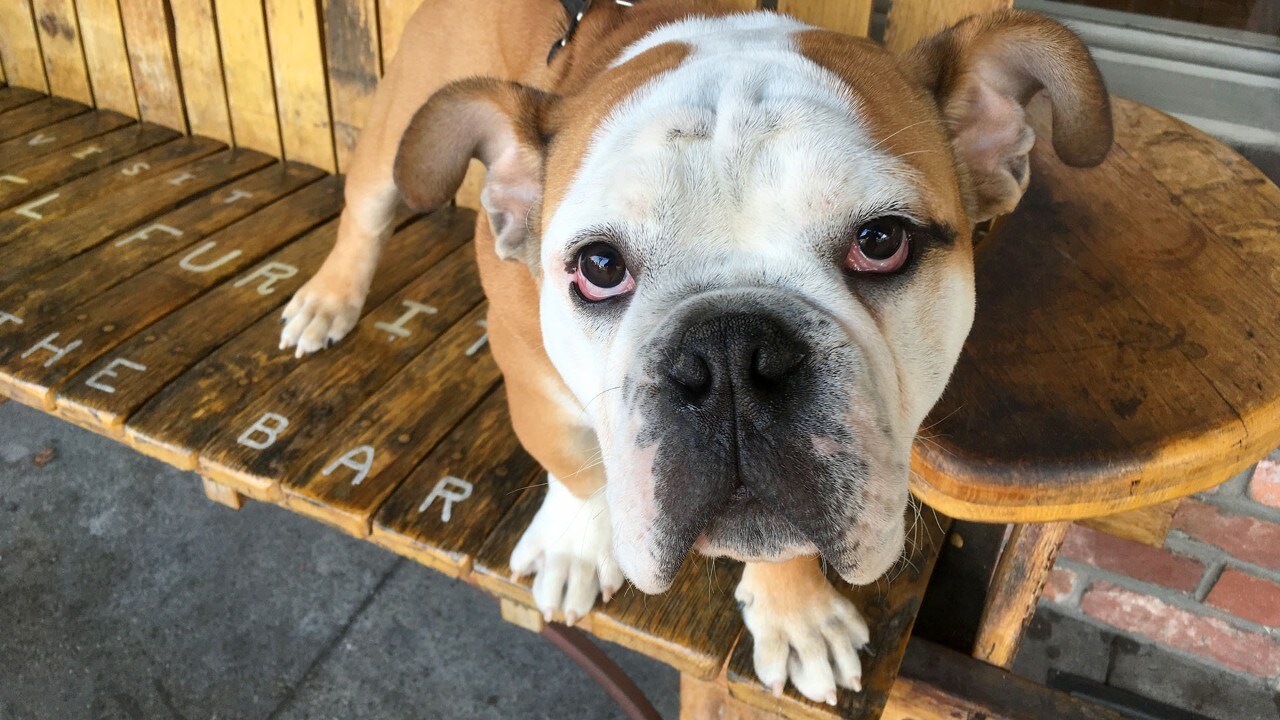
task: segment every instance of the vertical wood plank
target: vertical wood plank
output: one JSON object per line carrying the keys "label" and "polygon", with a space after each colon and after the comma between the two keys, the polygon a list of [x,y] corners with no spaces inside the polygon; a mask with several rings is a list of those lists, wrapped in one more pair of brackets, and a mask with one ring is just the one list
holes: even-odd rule
{"label": "vertical wood plank", "polygon": [[69,98],[89,105],[93,105],[93,94],[91,90],[82,46],[78,20],[73,0],[33,0],[32,6],[40,38],[40,43],[51,94]]}
{"label": "vertical wood plank", "polygon": [[891,52],[899,53],[907,51],[919,41],[970,15],[1012,7],[1013,0],[895,0],[888,14],[885,45]]}
{"label": "vertical wood plank", "polygon": [[377,0],[324,0],[324,17],[330,98],[336,155],[339,171],[344,171],[359,134],[367,116],[382,68],[377,11]]}
{"label": "vertical wood plank", "polygon": [[792,15],[805,22],[858,37],[865,37],[868,33],[872,8],[872,0],[779,0],[777,10]]}
{"label": "vertical wood plank", "polygon": [[118,0],[76,0],[76,4],[88,73],[97,107],[117,111],[133,117],[139,116],[120,16]]}
{"label": "vertical wood plank", "polygon": [[47,92],[48,88],[41,51],[29,0],[6,0],[0,3],[0,55],[5,69],[7,81],[12,85]]}
{"label": "vertical wood plank", "polygon": [[214,17],[212,0],[170,0],[174,17],[178,65],[183,86],[185,106],[192,134],[208,136],[230,144],[233,140],[222,60],[219,51],[218,29]]}
{"label": "vertical wood plank", "polygon": [[317,0],[266,0],[267,22],[284,159],[308,163],[331,172],[336,170],[332,130]]}
{"label": "vertical wood plank", "polygon": [[139,114],[142,119],[186,132],[188,128],[182,100],[182,91],[172,51],[172,40],[169,30],[168,4],[163,0],[120,0],[120,8],[132,73]]}
{"label": "vertical wood plank", "polygon": [[1006,669],[1011,667],[1016,656],[1025,630],[1032,616],[1069,527],[1069,521],[1015,525],[998,562],[990,585],[973,652],[975,658]]}
{"label": "vertical wood plank", "polygon": [[739,10],[744,12],[757,10],[760,6],[760,0],[722,0],[722,4],[726,5],[734,9]]}
{"label": "vertical wood plank", "polygon": [[384,68],[394,57],[399,46],[404,29],[409,19],[423,0],[378,0],[380,12],[381,53]]}
{"label": "vertical wood plank", "polygon": [[279,157],[283,156],[268,46],[264,11],[259,0],[214,0],[219,39],[222,54],[227,98],[233,136],[236,145],[252,148]]}

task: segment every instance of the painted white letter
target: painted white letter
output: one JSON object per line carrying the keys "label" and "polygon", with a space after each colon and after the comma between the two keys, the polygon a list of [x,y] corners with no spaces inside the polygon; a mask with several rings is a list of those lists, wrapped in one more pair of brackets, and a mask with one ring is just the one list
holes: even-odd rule
{"label": "painted white letter", "polygon": [[223,202],[223,204],[231,204],[240,200],[250,198],[254,195],[250,192],[238,189],[232,189],[231,193]]}
{"label": "painted white letter", "polygon": [[101,379],[107,377],[118,377],[119,375],[114,369],[117,367],[125,367],[140,372],[144,372],[147,368],[140,364],[132,362],[123,358],[115,358],[107,366],[86,380],[86,385],[95,389],[108,393],[115,393],[116,388],[101,382]]}
{"label": "painted white letter", "polygon": [[[356,471],[356,475],[352,481],[352,485],[359,485],[366,477],[372,466],[375,452],[373,447],[369,445],[361,445],[346,453],[323,469],[322,474],[328,476],[339,467],[346,467]],[[362,458],[357,461],[357,457]]]}
{"label": "painted white letter", "polygon": [[97,145],[93,145],[82,150],[71,153],[74,158],[82,160],[91,155],[102,153],[103,149]]}
{"label": "painted white letter", "polygon": [[274,292],[274,286],[277,281],[291,277],[297,274],[298,270],[296,267],[283,263],[272,261],[263,265],[234,283],[234,287],[241,287],[252,282],[256,278],[260,277],[265,278],[257,288],[257,292],[261,295],[268,295]]}
{"label": "painted white letter", "polygon": [[158,231],[166,233],[174,237],[182,237],[184,233],[180,230],[164,224],[158,223],[154,223],[138,231],[115,242],[113,246],[120,247],[126,245],[136,240],[147,239],[153,231]]}
{"label": "painted white letter", "polygon": [[192,260],[199,257],[217,245],[216,241],[211,240],[204,243],[187,254],[179,263],[181,268],[198,273],[208,272],[238,257],[242,253],[238,249],[224,255],[216,261],[202,265],[193,264]]}
{"label": "painted white letter", "polygon": [[422,313],[435,314],[439,311],[434,307],[411,300],[404,300],[401,304],[409,309],[393,322],[395,323],[379,322],[373,326],[377,329],[387,331],[389,341],[393,341],[398,337],[408,337],[412,332],[403,325],[417,315]]}
{"label": "painted white letter", "polygon": [[0,310],[0,326],[7,322],[11,322],[15,324],[23,324],[24,320],[20,317]]}
{"label": "painted white letter", "polygon": [[51,344],[51,341],[58,337],[60,333],[54,332],[44,338],[23,353],[20,357],[25,359],[33,354],[38,350],[43,349],[48,350],[54,353],[42,366],[49,367],[66,355],[66,354],[82,344],[82,340],[76,340],[63,347],[60,348]]}
{"label": "painted white letter", "polygon": [[[286,417],[273,413],[267,412],[253,425],[247,429],[238,437],[237,442],[241,445],[257,450],[263,450],[273,445],[278,438],[279,433],[283,432],[290,424]],[[253,436],[258,433],[264,435],[266,439],[257,439]]]}
{"label": "painted white letter", "polygon": [[183,173],[183,174],[170,179],[168,183],[174,186],[178,186],[197,177],[195,174],[188,171]]}
{"label": "painted white letter", "polygon": [[447,524],[451,519],[453,503],[464,501],[472,495],[473,485],[465,480],[452,476],[446,476],[437,482],[432,491],[418,508],[420,513],[425,511],[432,503],[434,499],[439,498],[443,501],[443,507],[440,519]]}
{"label": "painted white letter", "polygon": [[145,162],[138,162],[128,167],[121,170],[122,174],[129,176],[136,176],[142,171],[151,169],[149,163]]}
{"label": "painted white letter", "polygon": [[43,215],[35,211],[34,209],[50,202],[59,197],[60,193],[55,192],[21,206],[15,210],[15,213],[34,219],[43,219]]}

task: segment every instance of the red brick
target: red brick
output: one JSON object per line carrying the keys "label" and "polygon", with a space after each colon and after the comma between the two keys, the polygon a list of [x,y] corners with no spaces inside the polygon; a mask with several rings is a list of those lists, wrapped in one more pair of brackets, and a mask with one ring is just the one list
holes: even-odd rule
{"label": "red brick", "polygon": [[1257,502],[1280,510],[1280,460],[1265,459],[1257,465],[1252,475],[1248,489],[1249,498]]}
{"label": "red brick", "polygon": [[1228,568],[1223,572],[1206,599],[1207,603],[1236,616],[1264,625],[1280,628],[1280,585],[1234,569]]}
{"label": "red brick", "polygon": [[1266,635],[1238,629],[1219,619],[1200,615],[1171,606],[1157,599],[1105,582],[1096,582],[1088,588],[1081,600],[1081,609],[1090,616],[1122,630],[1146,637],[1161,644],[1201,656],[1229,668],[1266,678],[1280,674],[1280,642]]}
{"label": "red brick", "polygon": [[1051,570],[1042,595],[1044,599],[1060,604],[1067,600],[1074,590],[1077,582],[1077,574],[1067,568],[1056,567]]}
{"label": "red brick", "polygon": [[1175,514],[1172,527],[1182,531],[1194,538],[1219,548],[1238,559],[1268,568],[1280,570],[1280,525],[1273,523],[1229,512],[1201,502],[1189,499],[1183,501]]}
{"label": "red brick", "polygon": [[1194,591],[1205,569],[1200,562],[1165,550],[1111,535],[1078,525],[1072,525],[1059,554],[1067,559],[1107,570],[1139,580],[1186,592]]}

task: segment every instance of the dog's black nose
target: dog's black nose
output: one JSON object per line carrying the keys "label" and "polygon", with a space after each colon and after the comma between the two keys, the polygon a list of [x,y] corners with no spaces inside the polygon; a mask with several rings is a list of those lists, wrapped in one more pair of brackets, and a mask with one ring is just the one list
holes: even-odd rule
{"label": "dog's black nose", "polygon": [[684,402],[711,415],[757,413],[767,410],[785,397],[805,360],[808,348],[781,324],[768,316],[742,313],[715,315],[694,321],[678,336],[667,375]]}

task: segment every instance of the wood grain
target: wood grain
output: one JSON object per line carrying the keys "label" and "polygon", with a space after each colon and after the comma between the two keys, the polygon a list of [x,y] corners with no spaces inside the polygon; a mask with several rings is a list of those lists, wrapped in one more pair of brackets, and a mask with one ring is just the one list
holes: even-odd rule
{"label": "wood grain", "polygon": [[[863,653],[863,692],[857,693],[842,689],[838,692],[837,711],[839,717],[878,717],[888,701],[930,576],[951,521],[924,506],[917,517],[914,502],[907,517],[908,536],[906,553],[881,581],[869,586],[853,587],[829,573],[834,586],[854,602],[869,625],[871,636],[869,646],[875,654]],[[749,633],[744,633],[734,650],[728,666],[727,675],[730,695],[758,708],[778,712],[787,717],[804,718],[829,717],[829,707],[806,699],[789,686],[781,698],[776,697],[755,677],[752,656],[753,643]]]}
{"label": "wood grain", "polygon": [[[11,208],[76,179],[128,159],[148,149],[172,140],[177,136],[177,132],[157,125],[146,123],[121,128],[53,153],[40,156],[28,162],[17,162],[7,166],[5,175],[11,179],[0,183],[0,208]],[[45,214],[52,208],[47,204],[39,207],[38,214]],[[50,131],[37,139],[55,136]],[[87,197],[81,194],[76,196],[83,202]],[[89,118],[98,113],[88,113]]]}
{"label": "wood grain", "polygon": [[[277,350],[280,327],[276,319],[268,316],[233,340],[219,348],[165,388],[127,421],[126,433],[132,446],[145,453],[187,470],[197,468],[197,452],[221,432],[228,421],[300,365],[291,352]],[[365,307],[366,313],[380,305],[405,284],[420,274],[439,257],[434,246],[440,236],[455,232],[468,236],[474,223],[474,214],[446,208],[397,232],[387,243]],[[251,498],[272,501],[280,499],[274,483],[266,488],[276,494],[263,495],[242,487]]]}
{"label": "wood grain", "polygon": [[264,12],[261,0],[214,0],[231,126],[236,145],[252,148],[276,157],[283,156]]}
{"label": "wood grain", "polygon": [[[1249,465],[1280,442],[1280,366],[1271,361],[1280,351],[1280,217],[1277,188],[1219,143],[1151,109],[1117,101],[1117,146],[1102,165],[1092,170],[1066,169],[1042,143],[1033,150],[1032,184],[1018,209],[978,248],[975,257],[979,311],[962,358],[943,397],[926,422],[931,438],[915,447],[913,492],[948,514],[974,520],[1024,522],[1053,521],[1111,514],[1167,501],[1211,487]],[[1250,293],[1230,289],[1248,277]],[[1178,181],[1176,167],[1188,175]]]}
{"label": "wood grain", "polygon": [[973,652],[975,658],[1006,669],[1012,666],[1026,628],[1032,616],[1070,524],[1065,522],[1015,525],[1001,554],[991,581]]}
{"label": "wood grain", "polygon": [[339,171],[345,170],[350,155],[370,109],[374,92],[382,71],[382,60],[378,33],[377,0],[324,0],[324,27],[333,131]]}
{"label": "wood grain", "polygon": [[337,167],[334,152],[324,54],[321,47],[321,32],[317,0],[266,0],[265,4],[278,116],[284,159],[310,163],[332,173]]}
{"label": "wood grain", "polygon": [[867,37],[872,11],[872,0],[778,0],[777,11],[792,15],[803,21],[817,26],[860,37]]}
{"label": "wood grain", "polygon": [[88,139],[94,138],[132,123],[131,119],[119,113],[107,111],[99,111],[75,116],[31,131],[25,134],[0,143],[0,167],[5,168],[5,174],[13,174],[14,167]]}
{"label": "wood grain", "polygon": [[1173,516],[1181,500],[1172,500],[1165,502],[1122,513],[1079,520],[1080,524],[1102,532],[1159,548],[1163,547],[1173,520]]}
{"label": "wood grain", "polygon": [[75,0],[75,7],[78,16],[85,60],[92,89],[95,106],[100,109],[114,110],[132,117],[138,117],[138,111],[130,64],[125,44],[118,0]]}
{"label": "wood grain", "polygon": [[77,102],[61,98],[42,98],[0,114],[0,141],[9,140],[45,127],[60,120],[87,112],[90,108]]}
{"label": "wood grain", "polygon": [[5,69],[6,81],[15,88],[28,88],[42,93],[49,91],[30,0],[9,0],[0,4],[0,59]]}
{"label": "wood grain", "polygon": [[214,14],[212,0],[174,0],[171,5],[174,21],[174,37],[180,78],[183,84],[183,100],[192,134],[207,136],[229,144],[233,143],[233,137],[219,44],[219,33]]}
{"label": "wood grain", "polygon": [[177,71],[169,28],[171,23],[170,4],[164,0],[119,0],[139,115],[141,119],[186,132],[188,128],[182,98],[183,90]]}
{"label": "wood grain", "polygon": [[884,44],[891,52],[900,53],[907,51],[918,42],[959,21],[970,15],[1011,7],[1014,0],[894,0],[889,12]]}
{"label": "wood grain", "polygon": [[90,85],[74,0],[31,0],[47,77],[51,94],[72,99],[90,106],[94,104],[94,97]]}
{"label": "wood grain", "polygon": [[8,111],[46,97],[42,92],[22,87],[4,87],[0,89],[0,114]]}
{"label": "wood grain", "polygon": [[[499,387],[481,402],[400,484],[378,511],[372,527],[370,540],[454,578],[468,574],[474,556],[479,552],[490,532],[520,495],[522,489],[545,481],[545,473],[520,445],[510,425],[505,389]],[[455,478],[470,485],[469,496],[463,501],[450,504],[446,517],[444,496],[437,494],[437,489],[457,492],[462,485],[446,478]]]}

